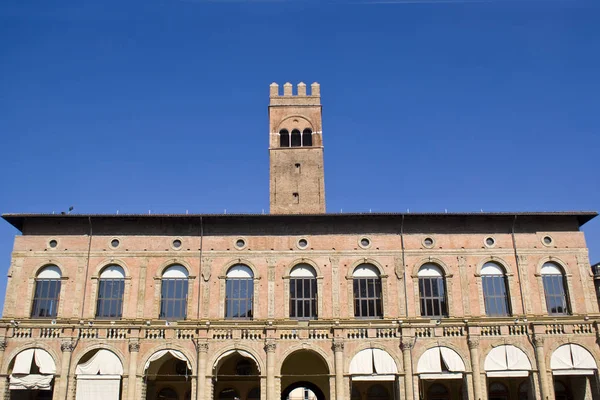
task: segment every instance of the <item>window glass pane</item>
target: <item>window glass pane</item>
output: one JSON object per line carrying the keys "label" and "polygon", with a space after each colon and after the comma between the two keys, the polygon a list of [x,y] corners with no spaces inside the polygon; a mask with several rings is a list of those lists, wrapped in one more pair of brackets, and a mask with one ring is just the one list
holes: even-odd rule
{"label": "window glass pane", "polygon": [[381,302],[381,282],[379,278],[367,278],[361,277],[359,278],[354,278],[354,286],[355,290],[354,294],[355,300],[355,316],[360,317],[382,317]]}

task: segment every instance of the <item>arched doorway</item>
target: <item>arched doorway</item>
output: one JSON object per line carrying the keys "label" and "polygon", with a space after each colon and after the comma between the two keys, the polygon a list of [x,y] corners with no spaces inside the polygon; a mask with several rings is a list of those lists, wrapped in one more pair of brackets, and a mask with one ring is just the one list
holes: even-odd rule
{"label": "arched doorway", "polygon": [[227,351],[218,357],[213,367],[213,380],[215,399],[220,400],[260,399],[260,372],[259,365],[255,358],[249,353],[245,351],[236,349]]}
{"label": "arched doorway", "polygon": [[111,351],[104,349],[87,352],[82,358],[77,365],[75,372],[76,376],[76,400],[119,400],[121,397],[121,377],[123,373],[123,367],[119,358]]}
{"label": "arched doorway", "polygon": [[326,398],[324,394],[319,387],[312,383],[304,381],[300,381],[290,385],[283,391],[281,396],[282,400],[323,400]]}
{"label": "arched doorway", "polygon": [[568,343],[558,347],[552,354],[550,364],[553,376],[555,396],[556,400],[581,400],[591,398],[600,398],[597,382],[598,370],[596,362],[593,355],[585,348],[578,344]]}
{"label": "arched doorway", "polygon": [[324,359],[316,352],[309,350],[298,350],[287,356],[282,365],[281,370],[281,385],[282,391],[281,400],[287,400],[292,391],[299,388],[306,388],[313,392],[318,400],[329,400],[329,377],[330,371]]}
{"label": "arched doorway", "polygon": [[50,354],[44,350],[39,348],[32,348],[20,352],[9,365],[10,379],[9,387],[11,400],[49,400],[53,398],[54,380],[54,375],[56,372],[55,362]]}
{"label": "arched doorway", "polygon": [[146,385],[146,400],[189,400],[191,397],[191,364],[184,354],[177,350],[168,349],[156,352],[150,357],[146,363],[144,380]]}
{"label": "arched doorway", "polygon": [[465,398],[464,389],[464,374],[466,370],[464,362],[459,354],[452,349],[442,346],[438,346],[426,350],[421,356],[417,364],[417,373],[419,376],[419,390],[422,397],[426,400],[445,400]]}
{"label": "arched doorway", "polygon": [[349,369],[351,377],[352,391],[358,393],[359,397],[364,397],[369,400],[390,400],[394,398],[394,392],[398,371],[396,363],[389,353],[381,349],[375,348],[368,348],[360,351],[352,358]]}

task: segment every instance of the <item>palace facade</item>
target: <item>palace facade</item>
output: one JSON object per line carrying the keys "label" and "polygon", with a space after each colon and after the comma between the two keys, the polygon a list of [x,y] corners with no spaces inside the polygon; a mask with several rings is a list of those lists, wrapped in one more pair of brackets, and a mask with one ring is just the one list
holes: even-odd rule
{"label": "palace facade", "polygon": [[320,88],[313,83],[310,95],[301,83],[293,94],[291,84],[284,85],[283,93],[272,83],[270,95],[270,215],[86,215],[6,214],[2,217],[21,232],[15,239],[0,330],[0,392],[8,399],[102,400],[167,399],[237,399],[402,400],[599,399],[600,326],[594,279],[581,226],[598,215],[593,212],[496,213],[400,213],[326,214]]}

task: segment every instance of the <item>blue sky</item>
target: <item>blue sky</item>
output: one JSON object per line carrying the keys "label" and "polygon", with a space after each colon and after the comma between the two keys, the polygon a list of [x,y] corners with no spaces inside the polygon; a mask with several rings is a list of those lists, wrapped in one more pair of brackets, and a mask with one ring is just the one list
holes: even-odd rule
{"label": "blue sky", "polygon": [[[0,212],[59,212],[73,205],[78,213],[119,213],[258,212],[268,209],[268,87],[271,82],[321,82],[323,106],[327,211],[530,211],[599,209],[600,89],[600,2],[580,0],[413,1],[385,2],[332,0],[228,1],[177,0],[115,1],[55,1],[3,0],[0,9]],[[16,230],[3,221],[0,225],[0,272],[5,275]],[[584,226],[593,263],[600,261],[600,217]],[[0,280],[0,296],[3,300],[5,280]]]}

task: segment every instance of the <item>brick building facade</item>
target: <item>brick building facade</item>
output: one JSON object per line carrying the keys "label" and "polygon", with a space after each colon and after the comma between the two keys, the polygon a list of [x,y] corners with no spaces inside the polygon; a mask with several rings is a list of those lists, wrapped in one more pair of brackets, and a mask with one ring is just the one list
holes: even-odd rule
{"label": "brick building facade", "polygon": [[539,399],[600,399],[598,304],[582,226],[597,215],[592,212],[420,214],[326,214],[319,84],[312,84],[310,96],[302,83],[295,94],[287,83],[282,96],[276,84],[272,84],[270,113],[271,215],[81,215],[5,214],[3,218],[23,233],[15,238],[0,335],[0,392],[13,399],[286,399],[304,391],[319,399],[357,400],[370,399]]}

